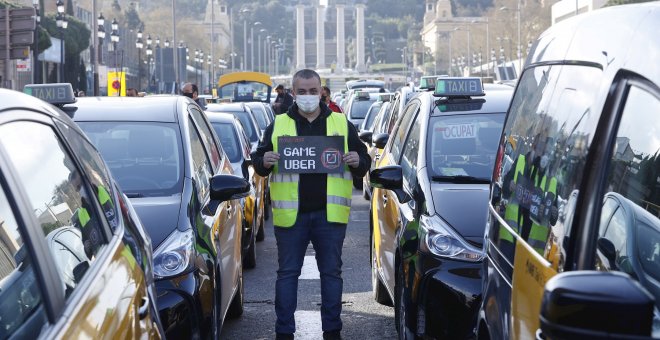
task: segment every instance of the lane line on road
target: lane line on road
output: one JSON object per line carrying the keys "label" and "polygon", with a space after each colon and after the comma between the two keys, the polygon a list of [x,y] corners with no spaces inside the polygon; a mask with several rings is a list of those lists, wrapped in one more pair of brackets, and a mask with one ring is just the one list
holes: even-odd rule
{"label": "lane line on road", "polygon": [[320,311],[296,311],[295,314],[296,329],[295,338],[305,340],[316,340],[322,338],[322,323],[320,313]]}
{"label": "lane line on road", "polygon": [[320,275],[318,269],[316,261],[315,256],[305,256],[299,279],[308,280],[320,279]]}

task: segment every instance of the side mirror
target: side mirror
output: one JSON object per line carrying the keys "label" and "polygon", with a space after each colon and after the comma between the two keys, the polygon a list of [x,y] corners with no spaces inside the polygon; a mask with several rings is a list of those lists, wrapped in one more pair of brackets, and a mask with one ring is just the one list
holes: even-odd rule
{"label": "side mirror", "polygon": [[400,203],[407,203],[412,199],[402,188],[402,183],[403,179],[401,166],[397,165],[390,165],[388,166],[383,166],[370,171],[370,175],[369,177],[371,185],[376,188],[391,190],[395,193]]}
{"label": "side mirror", "polygon": [[373,132],[371,131],[366,130],[360,132],[359,135],[360,140],[370,145],[372,145],[372,138]]}
{"label": "side mirror", "polygon": [[221,202],[224,201],[241,198],[248,196],[250,192],[250,185],[248,181],[241,177],[230,175],[216,175],[211,178],[210,185],[211,192],[210,194],[210,198]]}
{"label": "side mirror", "polygon": [[379,134],[373,135],[372,138],[373,145],[380,149],[384,149],[384,148],[387,143],[389,138],[389,134],[385,133],[381,133]]}
{"label": "side mirror", "polygon": [[87,271],[90,267],[90,266],[89,262],[85,260],[76,265],[73,269],[74,282],[79,283],[82,279]]}
{"label": "side mirror", "polygon": [[609,262],[610,268],[613,268],[615,263],[616,257],[616,250],[614,244],[609,240],[605,238],[599,238],[597,242],[597,247],[600,252],[607,258]]}
{"label": "side mirror", "polygon": [[651,335],[654,309],[654,298],[637,282],[622,272],[580,271],[559,273],[546,283],[540,313],[541,332],[536,336],[545,339],[628,338],[642,339]]}

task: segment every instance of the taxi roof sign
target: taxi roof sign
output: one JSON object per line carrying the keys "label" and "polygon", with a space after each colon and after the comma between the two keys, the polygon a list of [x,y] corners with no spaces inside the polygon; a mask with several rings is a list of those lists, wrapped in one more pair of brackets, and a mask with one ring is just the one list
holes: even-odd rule
{"label": "taxi roof sign", "polygon": [[393,94],[391,93],[387,93],[385,94],[380,94],[379,96],[379,100],[383,102],[388,102],[392,100]]}
{"label": "taxi roof sign", "polygon": [[455,97],[457,96],[462,97],[483,96],[485,95],[481,79],[476,77],[441,77],[437,78],[434,96],[441,97]]}
{"label": "taxi roof sign", "polygon": [[358,99],[359,100],[370,99],[370,93],[366,91],[357,91],[356,95]]}
{"label": "taxi roof sign", "polygon": [[25,85],[23,92],[26,94],[33,96],[51,104],[58,106],[74,103],[76,102],[72,87],[70,83],[52,83],[48,84],[31,84]]}

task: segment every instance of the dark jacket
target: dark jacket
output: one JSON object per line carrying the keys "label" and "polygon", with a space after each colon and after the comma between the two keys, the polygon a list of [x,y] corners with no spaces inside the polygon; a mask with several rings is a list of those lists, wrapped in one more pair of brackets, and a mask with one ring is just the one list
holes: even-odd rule
{"label": "dark jacket", "polygon": [[[299,185],[299,212],[309,212],[313,211],[324,210],[326,206],[327,174],[301,174]],[[318,118],[311,122],[299,114],[297,105],[293,105],[287,113],[292,118],[296,121],[297,134],[300,136],[326,136],[326,119],[331,113],[330,109],[323,103],[321,103],[321,112]],[[356,151],[361,159],[358,168],[349,167],[353,177],[363,177],[369,170],[371,163],[371,159],[367,152],[367,147],[360,141],[356,128],[347,120],[348,130],[348,145],[349,151]],[[272,137],[274,126],[274,121],[266,129],[262,140],[252,158],[255,170],[261,176],[268,176],[273,168],[266,169],[263,164],[263,157],[266,152],[273,151]]]}
{"label": "dark jacket", "polygon": [[292,95],[284,91],[283,95],[278,95],[275,100],[275,103],[281,103],[280,107],[275,109],[275,113],[278,114],[286,113],[293,104],[294,100]]}

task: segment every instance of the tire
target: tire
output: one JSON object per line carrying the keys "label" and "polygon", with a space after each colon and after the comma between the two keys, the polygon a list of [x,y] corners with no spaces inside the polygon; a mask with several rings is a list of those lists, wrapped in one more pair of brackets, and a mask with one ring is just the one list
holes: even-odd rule
{"label": "tire", "polygon": [[238,290],[235,295],[228,309],[227,314],[227,318],[231,318],[231,319],[240,317],[243,313],[244,309],[243,292],[243,276],[241,271],[239,278]]}
{"label": "tire", "polygon": [[251,234],[249,235],[250,239],[250,242],[244,258],[243,256],[243,268],[247,269],[251,269],[256,267],[256,238],[254,226],[253,226]]}
{"label": "tire", "polygon": [[380,304],[388,306],[393,306],[392,301],[384,285],[381,281],[378,275],[377,269],[375,249],[375,243],[373,235],[373,229],[372,227],[371,244],[371,268],[372,290],[372,295],[375,301]]}
{"label": "tire", "polygon": [[399,340],[409,340],[416,339],[415,332],[408,327],[407,319],[409,318],[409,308],[406,302],[409,300],[403,284],[403,269],[401,263],[397,264],[395,291],[395,322]]}

